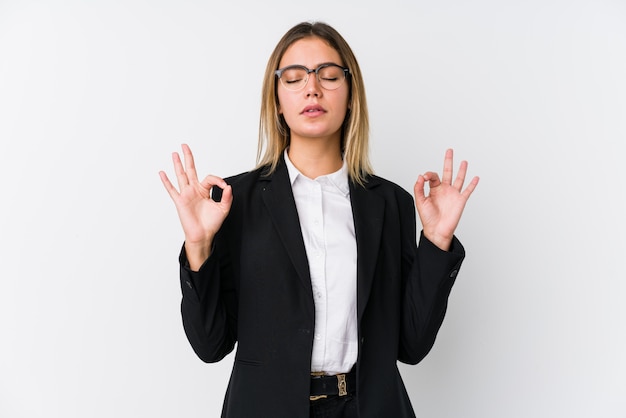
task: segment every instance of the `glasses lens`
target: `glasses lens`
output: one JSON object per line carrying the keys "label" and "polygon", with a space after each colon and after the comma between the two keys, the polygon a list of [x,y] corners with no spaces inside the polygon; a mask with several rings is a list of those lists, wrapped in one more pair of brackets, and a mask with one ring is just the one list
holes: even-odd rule
{"label": "glasses lens", "polygon": [[320,68],[318,72],[318,79],[320,83],[323,88],[329,90],[333,90],[339,88],[342,84],[345,79],[345,74],[342,68],[334,65],[331,65]]}
{"label": "glasses lens", "polygon": [[[340,87],[343,83],[346,77],[345,72],[343,68],[333,64],[327,64],[317,68],[317,79],[323,89],[334,90]],[[300,90],[306,86],[311,70],[298,66],[294,66],[280,70],[280,77],[281,83],[286,89],[296,91]]]}
{"label": "glasses lens", "polygon": [[291,68],[288,68],[283,71],[280,79],[284,87],[290,90],[298,90],[304,87],[307,82],[308,76],[307,71],[302,68],[295,67]]}

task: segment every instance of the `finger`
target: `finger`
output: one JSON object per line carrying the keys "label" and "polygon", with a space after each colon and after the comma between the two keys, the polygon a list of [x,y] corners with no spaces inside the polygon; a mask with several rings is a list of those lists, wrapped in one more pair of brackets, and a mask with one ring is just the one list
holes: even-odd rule
{"label": "finger", "polygon": [[425,176],[419,175],[417,180],[414,186],[414,193],[417,207],[421,206],[425,201],[426,199],[424,188],[425,182],[426,181],[424,177]]}
{"label": "finger", "polygon": [[166,190],[172,199],[173,200],[175,201],[179,194],[175,187],[172,184],[164,171],[160,171],[159,174],[161,180]]}
{"label": "finger", "polygon": [[442,184],[442,180],[440,179],[438,174],[435,172],[428,172],[423,175],[425,181],[428,181],[428,184],[430,188],[434,188],[439,186]]}
{"label": "finger", "polygon": [[176,152],[172,153],[172,158],[179,188],[179,190],[182,190],[184,186],[188,186],[189,182],[187,175],[184,170],[182,164],[179,154]]}
{"label": "finger", "polygon": [[463,196],[467,201],[475,189],[479,182],[480,178],[477,176],[475,176],[462,193]]}
{"label": "finger", "polygon": [[185,165],[185,169],[189,182],[197,182],[198,180],[197,174],[195,166],[194,158],[189,146],[186,144],[182,144],[183,153],[184,157]]}
{"label": "finger", "polygon": [[459,170],[457,176],[453,185],[453,187],[459,191],[461,191],[464,183],[467,171],[468,164],[467,161],[462,161],[459,167]]}
{"label": "finger", "polygon": [[443,176],[441,182],[447,184],[451,184],[453,175],[453,149],[447,149],[445,155],[444,161]]}
{"label": "finger", "polygon": [[199,191],[203,197],[208,198],[212,198],[211,193],[212,188],[215,186],[219,187],[221,189],[226,189],[227,183],[223,179],[217,176],[211,175],[207,175],[201,182],[197,183]]}
{"label": "finger", "polygon": [[220,177],[213,175],[208,175],[199,183],[204,187],[209,188],[209,189],[214,186],[217,186],[223,189],[228,185],[225,180],[224,180]]}

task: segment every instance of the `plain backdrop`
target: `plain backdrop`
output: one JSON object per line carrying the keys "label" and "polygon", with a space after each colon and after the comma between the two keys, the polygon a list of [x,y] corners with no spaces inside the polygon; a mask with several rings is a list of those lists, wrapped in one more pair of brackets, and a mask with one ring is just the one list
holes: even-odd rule
{"label": "plain backdrop", "polygon": [[106,0],[62,1],[0,0],[0,418],[94,417],[218,417],[232,362],[232,354],[218,364],[202,364],[186,341],[181,323],[177,257],[183,237],[174,206],[157,176],[162,168],[172,176],[171,155],[184,142],[192,146],[200,173],[227,176],[251,169],[255,163],[261,81],[268,57],[284,31],[303,20],[322,20],[336,27],[351,44],[364,72],[372,123],[372,158],[376,172],[411,191],[419,172],[441,170],[445,148],[453,147],[457,162],[469,160],[469,175],[479,175],[482,181],[469,202],[457,232],[468,255],[451,296],[448,314],[431,354],[417,366],[400,366],[419,418],[626,417],[626,319],[624,142],[626,138],[626,2],[620,0],[436,1],[240,1]]}

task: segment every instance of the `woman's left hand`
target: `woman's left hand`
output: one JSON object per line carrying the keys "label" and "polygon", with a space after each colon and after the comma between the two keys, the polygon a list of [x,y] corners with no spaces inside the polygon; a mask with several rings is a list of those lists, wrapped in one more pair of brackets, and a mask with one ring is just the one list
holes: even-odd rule
{"label": "woman's left hand", "polygon": [[[421,221],[425,237],[442,249],[447,251],[452,241],[455,230],[459,222],[466,203],[479,181],[479,177],[474,177],[464,190],[462,190],[468,165],[467,161],[462,161],[453,184],[453,149],[448,149],[445,154],[443,174],[442,178],[435,172],[427,172],[423,175],[419,175],[414,187],[417,210]],[[430,189],[427,197],[424,190],[427,181]]]}

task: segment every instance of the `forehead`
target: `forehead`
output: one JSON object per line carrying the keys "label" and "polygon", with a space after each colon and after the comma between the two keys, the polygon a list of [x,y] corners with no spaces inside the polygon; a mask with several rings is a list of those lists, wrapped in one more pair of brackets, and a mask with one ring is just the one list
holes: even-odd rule
{"label": "forehead", "polygon": [[344,65],[338,52],[325,41],[316,37],[308,37],[299,40],[290,45],[286,50],[281,59],[279,67],[291,65],[303,65],[309,68],[315,68],[320,64],[329,62]]}

